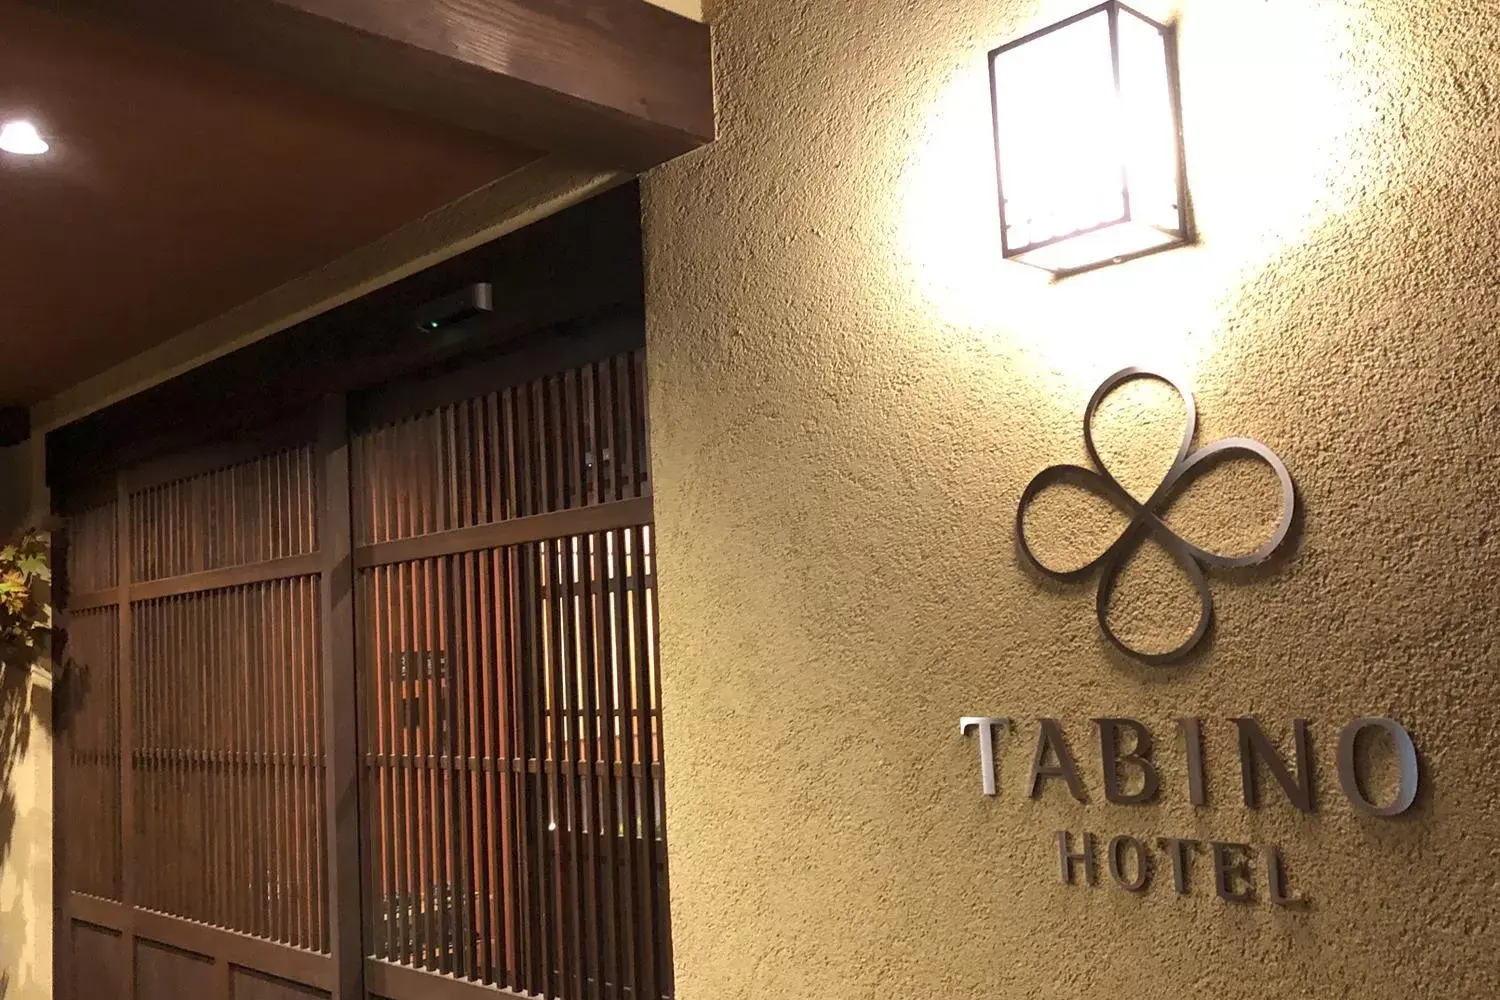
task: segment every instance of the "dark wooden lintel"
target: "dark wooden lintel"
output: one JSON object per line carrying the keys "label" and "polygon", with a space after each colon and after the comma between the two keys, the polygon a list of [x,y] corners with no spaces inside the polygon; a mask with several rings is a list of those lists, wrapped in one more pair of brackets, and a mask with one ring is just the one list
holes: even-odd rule
{"label": "dark wooden lintel", "polygon": [[709,27],[639,0],[236,0],[63,0],[62,7],[217,57],[226,57],[277,76],[294,78],[356,98],[537,148],[572,153],[596,165],[642,170],[713,140],[714,124]]}

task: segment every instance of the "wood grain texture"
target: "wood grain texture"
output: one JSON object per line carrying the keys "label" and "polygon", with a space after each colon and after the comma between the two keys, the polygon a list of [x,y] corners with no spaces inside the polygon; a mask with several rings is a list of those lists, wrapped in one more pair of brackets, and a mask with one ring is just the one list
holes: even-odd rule
{"label": "wood grain texture", "polygon": [[51,431],[317,316],[532,225],[627,181],[629,175],[576,164],[550,154],[538,159],[327,264],[306,273],[74,385],[31,408],[32,423],[37,429]]}
{"label": "wood grain texture", "polygon": [[181,1000],[185,997],[208,998],[216,995],[214,968],[212,959],[186,951],[137,939],[136,946],[136,967],[135,1000]]}
{"label": "wood grain texture", "polygon": [[[129,694],[118,708],[127,775],[112,774],[107,704],[68,774],[118,789],[128,807],[127,903],[73,891],[62,916],[118,931],[140,963],[135,1000],[167,990],[225,1000],[242,991],[276,1000],[322,995],[363,1000],[370,970],[382,979],[371,991],[391,997],[540,995],[558,1000],[661,1000],[672,996],[661,799],[662,777],[645,383],[639,325],[613,311],[605,321],[570,325],[567,338],[540,337],[414,372],[368,393],[361,406],[334,392],[319,399],[316,444],[272,432],[94,474],[117,484],[113,501],[85,481],[86,505],[69,504],[79,543],[66,568],[97,589],[72,601],[81,651],[101,664],[116,649]],[[109,892],[114,863],[74,867],[75,890]],[[82,982],[64,1000],[92,1000]]]}
{"label": "wood grain texture", "polygon": [[72,940],[70,977],[74,982],[88,984],[94,995],[102,997],[122,997],[127,995],[127,977],[125,955],[126,940],[118,931],[100,927],[77,920],[69,920],[64,926],[71,931]]}
{"label": "wood grain texture", "polygon": [[350,496],[350,466],[346,399],[340,394],[323,399],[317,452],[321,469],[319,554],[323,561],[319,590],[322,687],[327,693],[322,720],[326,743],[320,748],[328,760],[325,806],[328,884],[331,900],[329,944],[334,960],[335,980],[332,992],[336,1000],[361,1000],[365,997],[362,930],[361,875],[362,846],[360,832],[357,688],[355,675],[353,566],[351,557]]}
{"label": "wood grain texture", "polygon": [[131,31],[58,12],[61,5],[0,4],[0,115],[33,117],[53,149],[40,158],[0,157],[0,254],[8,263],[4,297],[0,302],[0,343],[8,362],[0,372],[0,403],[32,404],[351,252],[513,171],[541,154],[497,138],[334,94]]}
{"label": "wood grain texture", "polygon": [[[66,893],[63,914],[76,925],[123,936],[121,940],[140,937],[198,955],[210,955],[242,968],[251,968],[280,979],[305,983],[312,989],[326,990],[332,985],[332,966],[329,956],[286,946],[238,933],[164,914],[141,910],[120,903],[75,893]],[[114,998],[116,994],[96,994],[86,989],[89,980],[78,975],[78,1000],[92,1000],[99,995]],[[109,951],[104,957],[109,961],[128,962],[128,956],[123,943],[117,951]],[[121,981],[129,981],[129,974],[122,964]],[[96,951],[104,955],[105,945],[100,944]]]}
{"label": "wood grain texture", "polygon": [[100,14],[127,28],[167,38],[201,52],[227,56],[275,75],[292,77],[365,101],[478,132],[489,133],[530,148],[565,152],[617,167],[641,171],[712,140],[714,133],[710,38],[707,26],[638,0],[262,0],[207,4],[192,0],[73,0],[71,8]]}
{"label": "wood grain texture", "polygon": [[233,1000],[325,1000],[330,996],[327,992],[310,988],[297,983],[233,967],[230,971],[230,995]]}
{"label": "wood grain texture", "polygon": [[[490,392],[425,409],[436,387],[416,383],[372,409],[381,422],[354,424],[353,495],[356,501],[357,634],[366,734],[364,753],[370,863],[365,899],[373,956],[366,985],[394,998],[481,996],[470,980],[514,994],[590,1000],[672,996],[663,828],[650,481],[644,461],[645,390],[641,351],[628,350],[519,381],[496,379]],[[391,964],[422,971],[421,977],[395,972]],[[451,375],[457,386],[470,384],[465,370]]]}

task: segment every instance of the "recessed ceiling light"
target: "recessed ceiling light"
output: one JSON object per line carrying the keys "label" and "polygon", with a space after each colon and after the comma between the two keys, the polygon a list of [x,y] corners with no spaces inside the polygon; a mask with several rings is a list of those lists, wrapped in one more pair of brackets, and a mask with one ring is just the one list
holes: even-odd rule
{"label": "recessed ceiling light", "polygon": [[0,150],[19,155],[39,155],[48,151],[49,145],[41,136],[32,123],[22,120],[14,120],[0,125]]}

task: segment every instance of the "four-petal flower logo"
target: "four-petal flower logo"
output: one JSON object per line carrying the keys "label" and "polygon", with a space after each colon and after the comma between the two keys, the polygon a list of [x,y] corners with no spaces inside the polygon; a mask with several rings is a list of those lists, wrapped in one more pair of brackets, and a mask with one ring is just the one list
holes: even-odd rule
{"label": "four-petal flower logo", "polygon": [[[1107,378],[1092,395],[1084,413],[1084,443],[1094,469],[1065,464],[1047,467],[1033,478],[1021,495],[1016,516],[1016,543],[1025,563],[1050,578],[1072,582],[1100,572],[1095,611],[1103,633],[1112,644],[1126,654],[1147,663],[1162,664],[1176,661],[1195,648],[1207,633],[1213,616],[1213,598],[1206,574],[1207,567],[1228,568],[1249,566],[1265,561],[1284,543],[1290,530],[1295,508],[1294,484],[1283,462],[1270,448],[1250,438],[1229,438],[1195,450],[1196,410],[1192,395],[1167,376],[1137,368],[1127,368]],[[1226,556],[1200,547],[1179,536],[1162,518],[1165,511],[1196,474],[1205,470],[1210,462],[1234,455],[1256,457],[1271,466],[1281,486],[1282,514],[1272,537],[1251,552]],[[1100,457],[1093,438],[1093,419],[1102,401],[1121,385],[1136,378],[1163,381],[1180,395],[1186,407],[1186,425],[1175,459],[1159,485],[1145,502],[1137,501],[1112,475]],[[1109,625],[1108,613],[1111,597],[1126,560],[1149,539],[1158,542],[1187,575],[1198,595],[1199,615],[1193,632],[1181,645],[1165,652],[1148,652],[1134,648],[1119,637]],[[1059,570],[1046,566],[1035,554],[1027,540],[1024,527],[1025,514],[1034,500],[1047,487],[1061,483],[1074,484],[1110,502],[1130,519],[1118,539],[1096,558],[1076,569]]]}

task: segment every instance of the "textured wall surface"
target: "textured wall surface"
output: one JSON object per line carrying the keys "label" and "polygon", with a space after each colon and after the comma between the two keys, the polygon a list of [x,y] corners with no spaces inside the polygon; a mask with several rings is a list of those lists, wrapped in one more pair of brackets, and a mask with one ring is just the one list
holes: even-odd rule
{"label": "textured wall surface", "polygon": [[[1500,995],[1500,610],[1500,467],[1500,233],[1500,21],[1487,1],[1188,0],[1147,13],[1180,15],[1187,166],[1202,244],[1058,282],[999,257],[984,51],[1082,6],[1050,0],[727,0],[706,10],[715,27],[721,138],[714,146],[653,172],[646,183],[649,349],[658,523],[675,952],[682,1000],[887,996],[1059,998],[1488,997]],[[1217,625],[1207,651],[1174,672],[1139,668],[1108,652],[1092,615],[1092,588],[1039,584],[1018,565],[1010,538],[1017,494],[1043,464],[1083,460],[1080,413],[1099,379],[1129,362],[1186,372],[1201,406],[1200,440],[1253,435],[1281,453],[1299,483],[1302,516],[1289,559],[1237,579],[1216,578]],[[1056,884],[1056,829],[1280,844],[1304,912],[1218,901],[1203,859],[1184,899],[1160,876],[1144,895]],[[1392,714],[1412,729],[1423,756],[1425,792],[1409,817],[1383,821],[1359,815],[1339,793],[1333,763],[1338,728],[1358,714]],[[1286,747],[1292,718],[1312,719],[1320,810],[1305,817],[1276,794],[1256,813],[1242,807],[1230,716],[1256,714]],[[1279,511],[1263,471],[1232,465],[1197,485],[1172,520],[1188,535],[1230,550],[1257,542]],[[1153,807],[1106,805],[1090,717],[1121,714],[1149,721],[1161,744],[1165,792]],[[1177,414],[1169,395],[1140,384],[1101,413],[1101,446],[1145,490]],[[1117,610],[1123,632],[1163,647],[1191,623],[1181,579],[1150,550],[1128,570]],[[1081,806],[1056,781],[1034,802],[1022,790],[1038,716],[1063,718],[1090,794]],[[1109,540],[1109,521],[1082,498],[1059,494],[1038,507],[1033,527],[1059,559]],[[960,714],[1014,717],[1021,737],[1003,744],[1000,797],[981,796],[975,742],[957,735]],[[1184,714],[1206,719],[1210,806],[1189,806],[1170,720]]]}
{"label": "textured wall surface", "polygon": [[[9,663],[0,668],[0,1000],[46,1000],[53,995],[53,851],[52,765],[53,752],[51,679],[41,665],[29,670],[25,664]],[[29,444],[0,448],[0,540],[12,538],[35,520],[31,512],[46,509],[45,492],[38,493],[40,453]]]}
{"label": "textured wall surface", "polygon": [[702,0],[648,0],[646,1],[696,20],[703,21]]}

